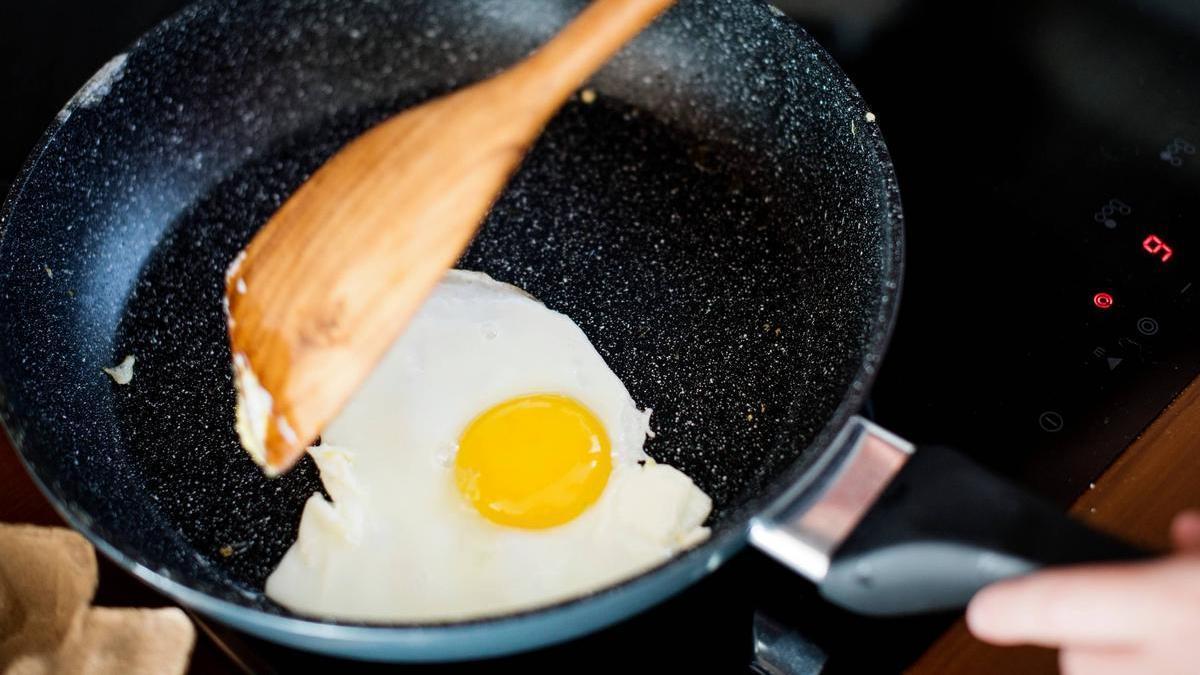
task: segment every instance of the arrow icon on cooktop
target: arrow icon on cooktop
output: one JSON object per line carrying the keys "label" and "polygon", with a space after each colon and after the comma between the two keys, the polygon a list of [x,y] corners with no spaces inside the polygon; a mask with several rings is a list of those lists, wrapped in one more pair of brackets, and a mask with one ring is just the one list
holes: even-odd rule
{"label": "arrow icon on cooktop", "polygon": [[1122,358],[1110,357],[1106,359],[1110,370],[1114,370],[1122,361]]}

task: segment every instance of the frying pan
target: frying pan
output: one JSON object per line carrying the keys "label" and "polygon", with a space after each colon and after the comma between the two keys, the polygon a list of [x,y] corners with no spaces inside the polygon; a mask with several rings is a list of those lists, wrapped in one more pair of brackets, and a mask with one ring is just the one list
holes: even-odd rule
{"label": "frying pan", "polygon": [[[342,143],[397,110],[492,74],[531,51],[582,7],[582,0],[364,1],[200,2],[148,34],[101,69],[54,120],[14,186],[2,213],[0,414],[29,471],[64,517],[115,562],[188,607],[251,633],[300,648],[371,660],[454,660],[518,651],[584,634],[656,603],[719,566],[749,540],[816,581],[828,597],[863,612],[894,613],[961,605],[983,583],[1049,563],[1136,556],[1132,549],[1082,528],[946,450],[919,450],[857,416],[894,323],[902,268],[902,219],[896,181],[878,126],[841,70],[799,27],[763,3],[741,0],[683,0],[595,77],[595,102],[573,101],[553,120],[460,263],[528,290],[578,323],[640,405],[654,409],[649,455],[682,469],[713,498],[712,536],[701,545],[620,585],[543,609],[474,621],[387,626],[325,621],[294,615],[263,596],[263,581],[294,539],[303,501],[321,486],[311,461],[275,481],[266,479],[238,446],[232,425],[234,399],[220,298],[225,265],[296,186]],[[133,382],[117,386],[99,370],[135,355]]]}

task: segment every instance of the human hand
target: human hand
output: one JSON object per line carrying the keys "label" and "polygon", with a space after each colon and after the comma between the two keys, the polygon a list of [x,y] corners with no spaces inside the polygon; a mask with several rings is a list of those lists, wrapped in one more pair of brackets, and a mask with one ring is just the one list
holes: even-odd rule
{"label": "human hand", "polygon": [[967,611],[967,622],[973,634],[985,641],[1001,645],[1028,644],[1060,648],[1060,668],[1065,675],[1091,674],[1200,673],[1200,512],[1190,511],[1177,514],[1170,532],[1177,553],[1168,557],[1141,563],[1099,564],[1050,569],[1019,578],[999,582],[982,590],[972,599]]}

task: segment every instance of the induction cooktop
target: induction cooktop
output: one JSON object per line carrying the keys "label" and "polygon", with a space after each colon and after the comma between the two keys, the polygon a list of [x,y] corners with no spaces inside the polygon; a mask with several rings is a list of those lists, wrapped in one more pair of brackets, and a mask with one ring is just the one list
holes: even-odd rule
{"label": "induction cooktop", "polygon": [[[907,272],[895,336],[865,414],[917,443],[948,444],[1064,506],[1078,496],[1200,371],[1200,106],[1200,3],[1164,0],[1025,0],[961,2],[950,0],[781,0],[775,4],[806,25],[847,70],[875,112],[895,160],[907,218]],[[579,667],[782,673],[889,672],[911,663],[954,618],[946,615],[883,620],[856,617],[825,604],[810,585],[754,551],[745,551],[698,585],[651,611],[592,636],[534,653],[481,664],[401,668],[389,672],[524,672],[573,664]],[[0,64],[9,132],[0,142],[0,187],[12,180],[40,131],[79,84],[133,38],[184,4],[181,0],[155,0],[112,9],[76,0],[10,4],[0,11]],[[327,666],[341,672],[376,668],[299,653],[204,624],[247,671],[268,672]]]}

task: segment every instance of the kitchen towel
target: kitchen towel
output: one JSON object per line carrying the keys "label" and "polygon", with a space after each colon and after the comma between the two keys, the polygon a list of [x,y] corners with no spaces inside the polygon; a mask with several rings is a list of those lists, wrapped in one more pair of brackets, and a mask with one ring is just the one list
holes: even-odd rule
{"label": "kitchen towel", "polygon": [[152,609],[91,607],[91,603],[99,578],[94,550],[84,538],[72,530],[23,525],[0,524],[0,673],[7,675],[38,675],[54,673],[77,673],[89,675],[133,675],[184,674],[195,640],[194,626],[179,608]]}

